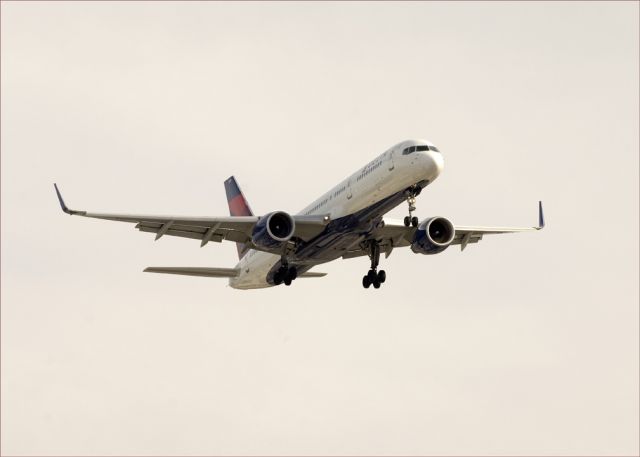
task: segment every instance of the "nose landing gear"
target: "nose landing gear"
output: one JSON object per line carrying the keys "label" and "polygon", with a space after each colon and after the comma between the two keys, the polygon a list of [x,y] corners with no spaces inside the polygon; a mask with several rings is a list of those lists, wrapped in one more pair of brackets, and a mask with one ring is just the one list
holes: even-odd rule
{"label": "nose landing gear", "polygon": [[408,192],[407,200],[409,213],[409,216],[405,216],[404,221],[404,225],[408,228],[410,226],[417,227],[419,223],[418,217],[412,216],[412,212],[416,210],[415,201],[416,203],[416,197],[421,193],[422,188],[417,186],[414,188],[410,188]]}
{"label": "nose landing gear", "polygon": [[375,240],[371,240],[369,246],[369,256],[371,260],[371,267],[367,274],[363,277],[362,282],[364,288],[369,288],[372,284],[375,289],[377,289],[381,286],[380,285],[386,281],[386,272],[383,270],[377,271],[380,255],[380,248],[378,244]]}

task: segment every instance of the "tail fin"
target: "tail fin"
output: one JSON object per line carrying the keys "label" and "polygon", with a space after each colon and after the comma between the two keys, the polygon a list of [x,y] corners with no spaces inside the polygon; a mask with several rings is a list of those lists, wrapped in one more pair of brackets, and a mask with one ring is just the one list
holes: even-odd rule
{"label": "tail fin", "polygon": [[[230,214],[232,216],[252,216],[253,214],[248,203],[238,185],[234,176],[230,176],[224,183]],[[246,252],[246,245],[243,243],[236,243],[239,258],[242,258]]]}

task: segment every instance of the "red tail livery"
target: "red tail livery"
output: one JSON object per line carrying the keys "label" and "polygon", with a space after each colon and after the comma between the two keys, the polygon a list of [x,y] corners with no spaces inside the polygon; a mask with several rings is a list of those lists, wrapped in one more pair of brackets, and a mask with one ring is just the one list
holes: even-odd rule
{"label": "red tail livery", "polygon": [[[229,209],[231,216],[252,216],[253,212],[250,208],[248,203],[238,185],[234,176],[230,176],[224,183]],[[238,251],[239,258],[242,258],[246,252],[244,243],[236,243]]]}

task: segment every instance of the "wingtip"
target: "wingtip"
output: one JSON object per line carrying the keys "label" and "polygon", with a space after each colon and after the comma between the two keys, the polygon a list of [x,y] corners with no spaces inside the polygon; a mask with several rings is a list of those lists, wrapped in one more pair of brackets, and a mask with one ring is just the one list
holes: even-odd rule
{"label": "wingtip", "polygon": [[542,201],[539,201],[539,216],[538,227],[537,227],[539,230],[544,228],[545,226],[545,221],[544,217]]}
{"label": "wingtip", "polygon": [[56,183],[54,183],[54,186],[62,211],[66,213],[71,215],[72,213],[66,205],[60,192]]}

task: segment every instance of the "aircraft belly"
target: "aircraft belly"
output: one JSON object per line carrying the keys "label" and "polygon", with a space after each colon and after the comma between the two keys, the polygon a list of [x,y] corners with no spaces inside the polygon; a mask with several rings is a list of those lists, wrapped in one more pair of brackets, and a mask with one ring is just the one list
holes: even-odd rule
{"label": "aircraft belly", "polygon": [[333,233],[313,242],[303,248],[303,249],[296,253],[295,258],[302,263],[313,263],[311,264],[326,262],[333,260],[340,257],[352,246],[356,244],[364,238],[366,234],[356,233]]}
{"label": "aircraft belly", "polygon": [[325,262],[341,257],[346,251],[351,250],[361,241],[365,239],[377,225],[381,219],[382,215],[402,203],[406,198],[404,192],[404,185],[401,190],[381,199],[375,199],[371,204],[369,200],[370,196],[365,196],[367,203],[361,206],[359,210],[347,216],[340,217],[330,222],[324,233],[312,240],[297,251],[293,256],[301,263],[307,263],[311,264]]}
{"label": "aircraft belly", "polygon": [[230,282],[231,287],[239,289],[251,289],[271,287],[274,286],[265,280],[270,269],[273,265],[279,261],[279,257],[274,255],[262,252],[258,252],[253,259],[242,266],[240,276],[232,282]]}

